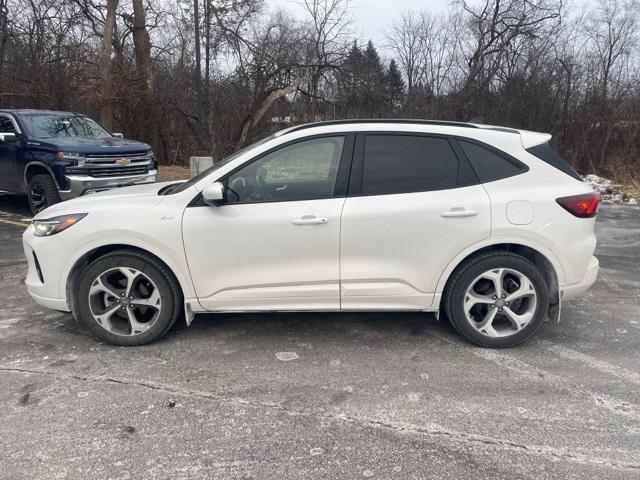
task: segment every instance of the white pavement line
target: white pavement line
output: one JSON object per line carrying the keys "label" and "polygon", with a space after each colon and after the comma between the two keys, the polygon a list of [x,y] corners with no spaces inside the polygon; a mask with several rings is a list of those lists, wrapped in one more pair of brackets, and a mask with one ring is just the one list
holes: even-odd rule
{"label": "white pavement line", "polygon": [[[454,444],[462,443],[489,446],[519,454],[526,453],[546,457],[556,461],[560,460],[631,471],[640,471],[640,463],[636,462],[621,461],[616,459],[598,457],[571,449],[552,447],[545,445],[525,444],[499,438],[449,430],[433,423],[423,426],[387,420],[378,420],[365,417],[331,413],[326,411],[312,411],[292,408],[273,402],[243,399],[236,397],[229,397],[222,394],[189,389],[173,385],[143,380],[76,374],[46,369],[34,369],[0,366],[0,371],[15,373],[38,374],[73,380],[115,383],[123,385],[150,389],[193,398],[203,398],[218,401],[223,401],[260,408],[272,408],[291,414],[309,417],[320,417],[335,421],[339,421],[363,427],[388,429],[401,433],[451,439]],[[637,458],[637,451],[614,450],[630,458]]]}
{"label": "white pavement line", "polygon": [[542,340],[537,342],[545,346],[547,350],[563,358],[584,364],[588,367],[637,385],[640,385],[640,373],[612,364],[606,361],[600,360],[591,356],[571,349],[562,345],[550,341]]}
{"label": "white pavement line", "polygon": [[568,385],[566,379],[562,377],[515,358],[510,355],[494,350],[468,346],[460,341],[449,338],[445,335],[429,332],[433,336],[466,350],[476,356],[492,362],[515,373],[523,378],[552,385],[559,389],[570,392],[582,398],[589,398],[596,406],[604,408],[612,413],[626,417],[640,422],[640,413],[638,405],[627,402],[608,395],[595,392],[584,388]]}

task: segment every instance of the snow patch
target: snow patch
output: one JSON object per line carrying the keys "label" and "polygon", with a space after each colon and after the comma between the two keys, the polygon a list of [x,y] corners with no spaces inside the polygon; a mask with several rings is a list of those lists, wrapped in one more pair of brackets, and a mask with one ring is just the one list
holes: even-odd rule
{"label": "snow patch", "polygon": [[637,205],[639,200],[637,197],[620,190],[620,185],[616,184],[612,181],[603,177],[597,175],[591,174],[584,177],[584,181],[600,194],[603,202],[610,203],[619,203],[631,205]]}
{"label": "snow patch", "polygon": [[276,353],[276,358],[282,361],[290,361],[298,359],[299,357],[296,352],[280,352]]}

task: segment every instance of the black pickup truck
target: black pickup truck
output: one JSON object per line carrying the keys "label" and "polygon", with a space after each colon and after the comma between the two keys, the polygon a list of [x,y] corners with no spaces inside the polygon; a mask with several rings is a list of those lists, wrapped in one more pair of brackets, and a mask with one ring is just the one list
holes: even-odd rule
{"label": "black pickup truck", "polygon": [[14,110],[0,109],[0,190],[26,194],[31,209],[34,214],[59,201],[95,192],[128,185],[155,182],[157,174],[157,163],[149,145],[135,141],[123,139],[121,135],[109,132],[92,119],[80,113],[37,110]]}

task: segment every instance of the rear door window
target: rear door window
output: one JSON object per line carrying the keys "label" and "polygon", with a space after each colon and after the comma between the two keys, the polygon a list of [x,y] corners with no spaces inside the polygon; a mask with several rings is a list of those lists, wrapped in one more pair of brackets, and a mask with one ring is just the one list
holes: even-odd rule
{"label": "rear door window", "polygon": [[447,139],[435,137],[404,135],[392,135],[377,134],[365,136],[364,159],[362,181],[362,195],[379,195],[440,190],[453,188],[457,187],[459,166],[457,157]]}
{"label": "rear door window", "polygon": [[526,166],[516,160],[474,143],[460,140],[459,144],[467,157],[481,182],[485,183],[506,178],[520,174],[527,170]]}

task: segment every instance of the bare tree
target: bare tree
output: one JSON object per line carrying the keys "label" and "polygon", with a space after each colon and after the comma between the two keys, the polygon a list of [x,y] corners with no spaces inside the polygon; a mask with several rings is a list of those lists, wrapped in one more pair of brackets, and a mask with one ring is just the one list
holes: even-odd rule
{"label": "bare tree", "polygon": [[112,73],[112,62],[111,58],[112,52],[113,31],[115,26],[116,12],[118,6],[119,0],[108,0],[103,30],[100,63],[99,112],[99,118],[101,122],[107,129],[111,130],[113,126],[112,95],[113,80]]}

